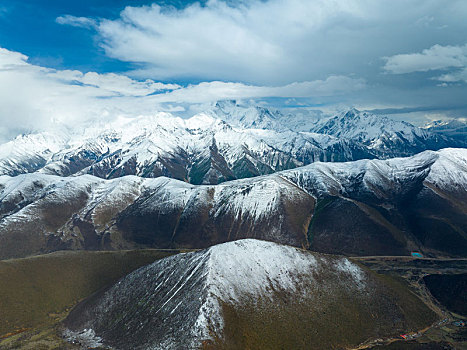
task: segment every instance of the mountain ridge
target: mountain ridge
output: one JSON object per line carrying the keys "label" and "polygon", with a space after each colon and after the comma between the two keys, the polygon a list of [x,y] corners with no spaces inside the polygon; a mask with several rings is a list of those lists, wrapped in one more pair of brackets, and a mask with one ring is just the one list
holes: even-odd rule
{"label": "mountain ridge", "polygon": [[[110,346],[121,349],[161,348],[165,349],[224,348],[317,348],[356,345],[369,338],[423,328],[436,318],[434,314],[413,295],[386,281],[346,258],[309,252],[275,243],[251,239],[247,239],[213,246],[201,251],[177,255],[157,261],[132,273],[110,288],[90,298],[76,307],[65,320],[67,339],[87,346]],[[241,324],[249,314],[247,327]],[[294,327],[300,330],[287,334]],[[295,337],[297,331],[301,336]]]}
{"label": "mountain ridge", "polygon": [[389,122],[388,118],[352,110],[334,117],[322,118],[306,127],[292,124],[290,117],[279,112],[262,107],[242,107],[232,101],[215,104],[212,108],[185,120],[167,113],[158,113],[153,116],[130,119],[121,118],[110,124],[92,126],[82,133],[69,132],[34,134],[21,136],[6,144],[0,145],[0,174],[15,175],[36,171],[63,176],[90,174],[103,178],[113,178],[128,175],[147,177],[166,176],[196,184],[214,184],[235,179],[258,176],[305,165],[318,161],[343,161],[413,155],[427,149],[435,150],[449,146],[465,145],[460,141],[424,130],[403,122]]}
{"label": "mountain ridge", "polygon": [[[416,156],[386,160],[363,160],[345,163],[315,163],[302,167],[272,174],[222,183],[218,185],[195,185],[164,177],[154,179],[129,176],[108,180],[88,175],[65,177],[42,174],[25,174],[14,177],[0,176],[0,254],[2,258],[23,256],[61,249],[127,249],[141,247],[166,248],[203,248],[217,243],[244,238],[258,238],[329,253],[361,255],[407,255],[413,250],[420,250],[434,256],[463,256],[467,243],[464,236],[467,223],[465,203],[467,196],[467,154],[465,149],[446,149],[439,151],[426,151]],[[20,247],[15,243],[19,240],[24,242]]]}

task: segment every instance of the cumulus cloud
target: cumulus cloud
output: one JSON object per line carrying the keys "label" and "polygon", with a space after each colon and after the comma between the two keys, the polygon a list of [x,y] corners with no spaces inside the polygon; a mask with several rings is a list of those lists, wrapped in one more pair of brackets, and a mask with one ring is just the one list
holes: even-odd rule
{"label": "cumulus cloud", "polygon": [[[96,24],[97,40],[107,55],[120,60],[139,64],[142,68],[132,73],[136,76],[160,79],[183,78],[202,80],[238,81],[256,84],[285,84],[297,81],[324,79],[330,75],[367,75],[376,59],[416,47],[431,37],[439,37],[441,28],[449,24],[450,31],[443,31],[443,37],[449,41],[455,32],[460,33],[466,30],[467,3],[462,0],[443,1],[427,0],[394,0],[388,1],[352,0],[270,0],[234,1],[210,0],[203,5],[195,3],[180,9],[157,5],[125,8],[117,19],[99,19]],[[404,63],[411,57],[393,57],[387,64],[388,70],[402,72]],[[428,54],[421,57],[428,61],[422,69],[447,64],[445,58],[440,64]]]}
{"label": "cumulus cloud", "polygon": [[17,68],[20,66],[26,66],[28,57],[25,55],[21,53],[8,50],[0,47],[0,68],[4,71]]}
{"label": "cumulus cloud", "polygon": [[[27,57],[17,52],[0,49],[0,126],[4,135],[11,136],[20,125],[21,130],[42,128],[52,120],[78,124],[84,120],[112,118],[119,115],[129,116],[164,111],[189,113],[201,105],[220,99],[239,99],[277,103],[281,100],[295,99],[297,105],[320,105],[324,108],[353,105],[359,108],[417,108],[424,105],[436,110],[456,107],[456,113],[466,115],[467,107],[458,105],[467,95],[465,51],[465,33],[467,29],[467,2],[463,0],[253,0],[249,1],[209,0],[177,8],[164,5],[128,6],[115,18],[88,18],[64,14],[56,19],[57,24],[87,28],[95,43],[107,57],[130,63],[121,66],[138,68],[119,74],[47,69],[29,62]],[[172,82],[184,82],[180,86]]]}
{"label": "cumulus cloud", "polygon": [[177,89],[181,87],[176,84],[166,84],[150,80],[140,81],[134,80],[124,75],[111,73],[101,74],[94,72],[83,73],[75,70],[66,70],[58,71],[54,70],[47,73],[48,77],[56,79],[66,84],[81,84],[84,86],[93,87],[105,94],[110,93],[110,94],[126,96],[145,96],[160,91]]}
{"label": "cumulus cloud", "polygon": [[416,72],[424,72],[432,70],[440,70],[454,67],[459,68],[467,66],[467,44],[462,46],[447,46],[435,45],[418,53],[402,54],[398,54],[390,57],[386,57],[386,62],[384,69],[389,72],[395,74],[402,74]]}
{"label": "cumulus cloud", "polygon": [[135,100],[156,93],[179,88],[179,85],[158,83],[150,80],[142,81],[136,81],[125,76],[113,74],[82,73],[78,71],[50,69],[28,63],[28,57],[20,53],[0,48],[0,138],[8,138],[18,132],[24,132],[37,129],[45,129],[55,122],[65,123],[71,125],[92,119],[107,118],[114,115],[147,112],[150,107],[139,104]]}

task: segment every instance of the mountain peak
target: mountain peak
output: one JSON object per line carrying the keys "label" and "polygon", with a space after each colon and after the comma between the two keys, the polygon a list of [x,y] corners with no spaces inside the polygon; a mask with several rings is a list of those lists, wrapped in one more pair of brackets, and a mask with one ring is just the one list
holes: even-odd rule
{"label": "mountain peak", "polygon": [[[417,312],[431,317],[429,309],[423,304],[414,300],[408,292],[394,294],[385,281],[376,279],[373,274],[344,257],[324,255],[270,242],[248,239],[223,244],[204,250],[169,257],[137,270],[124,278],[112,287],[93,296],[72,311],[65,322],[67,338],[82,345],[96,345],[120,348],[156,348],[171,349],[200,348],[207,344],[213,347],[238,348],[238,339],[233,340],[226,336],[231,329],[240,328],[239,335],[247,334],[245,324],[260,334],[262,342],[272,337],[287,337],[290,331],[289,326],[305,335],[305,342],[310,343],[326,333],[328,339],[325,348],[334,348],[343,344],[350,345],[341,327],[336,326],[336,317],[342,323],[353,325],[365,320],[368,327],[354,327],[351,331],[356,333],[358,338],[356,342],[365,340],[369,332],[380,336],[401,328],[425,326],[426,321],[420,326],[405,317],[409,304]],[[287,340],[287,348],[299,348],[296,337]],[[343,301],[353,312],[338,312]],[[264,328],[265,321],[274,324],[273,329]],[[327,330],[322,333],[314,334],[308,329]],[[394,311],[390,314],[379,312],[382,308]]]}
{"label": "mountain peak", "polygon": [[[182,119],[171,114],[160,112],[153,115],[130,118],[121,117],[114,121],[91,124],[85,129],[46,132],[19,137],[9,143],[0,145],[0,174],[14,175],[37,171],[64,176],[75,174],[88,173],[101,177],[117,177],[131,174],[146,177],[155,177],[163,175],[193,182],[215,183],[225,180],[259,175],[317,161],[337,161],[367,158],[411,155],[424,150],[465,146],[465,127],[447,127],[425,130],[404,122],[398,121],[352,108],[335,116],[330,117],[284,114],[280,111],[266,107],[240,105],[234,100],[217,101],[215,106],[188,119]],[[220,148],[216,151],[211,149],[213,137]],[[206,166],[215,159],[212,167]]]}
{"label": "mountain peak", "polygon": [[427,132],[407,122],[393,120],[383,115],[379,115],[360,111],[355,108],[352,108],[333,117],[321,119],[310,131],[322,134],[328,134],[340,138],[351,139],[369,146],[375,149],[381,149],[393,152],[397,144],[406,144],[411,147],[423,149],[424,145],[420,141],[431,137]]}
{"label": "mountain peak", "polygon": [[428,129],[428,130],[432,129],[437,130],[447,129],[466,128],[467,126],[467,122],[461,120],[455,119],[449,119],[447,120],[436,120],[429,122],[422,126],[423,129]]}
{"label": "mountain peak", "polygon": [[233,99],[229,100],[221,100],[217,101],[214,105],[214,107],[223,109],[226,108],[232,108],[238,106],[237,101]]}
{"label": "mountain peak", "polygon": [[343,113],[343,116],[347,118],[352,118],[356,116],[361,114],[361,112],[357,109],[353,107]]}

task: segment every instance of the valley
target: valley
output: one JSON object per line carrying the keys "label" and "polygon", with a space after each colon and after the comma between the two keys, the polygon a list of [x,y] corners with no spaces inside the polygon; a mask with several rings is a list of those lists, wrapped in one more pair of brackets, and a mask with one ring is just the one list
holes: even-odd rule
{"label": "valley", "polygon": [[[465,293],[456,291],[456,288],[463,288],[467,280],[465,274],[467,263],[467,259],[441,259],[398,257],[355,257],[351,259],[359,262],[377,272],[406,282],[409,288],[437,313],[439,320],[421,332],[415,332],[408,335],[406,340],[399,336],[391,339],[372,341],[359,348],[381,349],[465,349],[467,341],[467,333],[465,327],[458,327],[453,323],[465,320],[465,313],[456,313],[446,307],[445,301],[455,301],[456,297],[460,305],[464,305]],[[450,277],[460,277],[440,294],[437,299],[424,280],[428,278],[437,278]]]}
{"label": "valley", "polygon": [[[96,291],[108,289],[116,279],[126,274],[130,269],[175,253],[150,250],[139,250],[124,252],[58,252],[37,257],[14,260],[7,260],[1,263],[2,281],[8,282],[12,288],[7,297],[3,288],[1,300],[9,300],[8,305],[3,304],[1,308],[3,315],[10,315],[0,323],[2,334],[0,349],[81,349],[79,344],[70,344],[62,337],[63,327],[62,323],[76,304],[84,298],[90,296]],[[463,316],[450,312],[432,296],[423,281],[423,276],[438,275],[455,275],[466,271],[467,259],[438,259],[402,257],[353,257],[349,259],[369,268],[384,282],[403,287],[399,293],[407,290],[416,295],[433,311],[433,319],[422,326],[401,330],[400,334],[389,332],[376,337],[364,333],[365,342],[342,348],[353,349],[461,349],[467,340],[465,328],[453,326],[452,322],[463,319]],[[242,319],[248,311],[247,306],[241,311],[229,308],[227,303],[222,311],[227,323],[235,322],[228,327],[233,333],[227,338],[229,342],[237,341],[235,334],[244,334],[248,337],[242,341],[259,342],[270,349],[261,339],[269,338],[273,343],[282,344],[271,338],[271,329],[266,328],[261,319],[256,320],[261,326],[261,331],[253,329],[250,320],[248,326],[249,332],[245,333]],[[334,341],[336,336],[328,332],[319,335],[321,345]],[[349,327],[352,323],[346,323],[340,311],[338,316],[332,314],[332,309],[326,308],[334,319],[340,317],[339,328],[342,332],[343,326]],[[404,333],[415,334],[412,339],[404,340],[399,336]],[[284,326],[284,319],[273,321],[274,317],[270,320]],[[302,332],[295,329],[290,335],[301,338],[296,332]],[[295,344],[295,348],[309,348],[308,346]],[[284,337],[281,341],[290,342],[292,338]],[[265,318],[267,308],[259,313]],[[225,343],[222,348],[230,348],[229,343]],[[276,312],[283,309],[277,305]],[[209,343],[205,343],[205,348],[210,348]],[[15,288],[12,281],[19,284]],[[26,308],[28,313],[22,313]],[[263,337],[255,340],[256,336]]]}
{"label": "valley", "polygon": [[60,335],[59,329],[60,323],[72,308],[80,301],[98,291],[109,286],[133,270],[159,259],[179,252],[177,251],[139,250],[135,251],[101,252],[70,252],[64,251],[27,258],[6,260],[0,261],[0,311],[2,316],[0,323],[0,349],[58,349],[72,346],[66,344]]}

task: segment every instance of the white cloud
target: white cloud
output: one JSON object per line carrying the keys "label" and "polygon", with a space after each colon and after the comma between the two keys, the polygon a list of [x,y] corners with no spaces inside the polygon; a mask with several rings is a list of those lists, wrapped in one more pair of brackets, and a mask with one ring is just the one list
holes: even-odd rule
{"label": "white cloud", "polygon": [[[467,92],[465,81],[465,34],[467,30],[467,2],[463,0],[266,0],[234,1],[211,0],[203,5],[193,4],[180,9],[156,6],[127,7],[117,18],[87,18],[64,15],[57,18],[56,23],[90,29],[96,44],[110,57],[132,63],[128,66],[140,68],[123,74],[102,74],[69,70],[53,70],[28,63],[27,57],[19,53],[0,49],[0,127],[5,135],[13,135],[13,128],[44,128],[53,119],[75,124],[88,119],[112,118],[120,114],[128,116],[152,113],[157,110],[189,113],[200,105],[223,99],[261,100],[276,103],[275,97],[297,99],[297,104],[320,105],[330,109],[336,106],[353,105],[364,109],[373,106],[384,106],[388,108],[431,106],[444,110],[457,106],[457,113],[467,113],[464,100]],[[157,81],[202,82],[185,86],[161,83]],[[383,64],[386,72],[395,74],[381,74]],[[416,70],[419,74],[403,75]],[[438,87],[438,83],[445,84],[445,88]]]}
{"label": "white cloud", "polygon": [[[207,80],[239,81],[252,84],[285,84],[297,81],[323,79],[332,74],[347,75],[354,73],[360,75],[367,73],[369,65],[378,57],[385,56],[418,46],[436,33],[439,37],[440,27],[449,24],[450,31],[443,31],[443,35],[447,38],[466,29],[467,3],[463,0],[440,1],[436,0],[282,0],[225,2],[221,0],[209,0],[205,5],[193,4],[181,9],[162,7],[157,5],[125,8],[117,19],[99,19],[96,25],[97,40],[109,56],[123,61],[139,63],[142,68],[134,72],[135,76],[162,79],[182,78],[186,79]],[[427,63],[428,68],[436,63]]]}
{"label": "white cloud", "polygon": [[78,17],[70,15],[63,15],[65,16],[60,16],[56,18],[56,22],[59,24],[68,25],[76,27],[88,28],[92,28],[96,27],[97,23],[94,19],[89,18],[85,17]]}
{"label": "white cloud", "polygon": [[313,55],[308,55],[313,46],[312,34],[327,26],[330,18],[337,17],[359,17],[361,8],[353,1],[348,2],[320,0],[315,1],[291,0],[252,1],[248,4],[241,2],[235,6],[230,6],[219,0],[211,0],[203,7],[196,3],[181,10],[165,10],[157,5],[146,7],[127,7],[121,14],[121,18],[117,20],[104,20],[99,23],[98,32],[102,40],[102,44],[108,55],[125,61],[145,63],[144,69],[134,73],[139,76],[176,77],[201,77],[206,80],[229,80],[259,83],[280,83],[310,79],[311,75],[304,73],[305,65],[309,65]]}
{"label": "white cloud", "polygon": [[464,67],[463,69],[451,72],[451,73],[444,74],[434,79],[441,81],[447,86],[447,84],[446,83],[463,82],[467,83],[467,68]]}
{"label": "white cloud", "polygon": [[0,69],[5,70],[11,69],[12,68],[16,68],[19,66],[23,65],[27,65],[26,60],[27,62],[28,57],[18,52],[9,51],[9,50],[0,47]]}
{"label": "white cloud", "polygon": [[63,71],[52,71],[48,73],[49,76],[61,80],[65,83],[69,83],[73,84],[80,83],[87,86],[96,88],[102,91],[113,93],[117,95],[132,96],[143,96],[160,91],[177,89],[181,87],[176,84],[165,84],[153,81],[148,79],[144,81],[136,81],[126,76],[112,73],[100,74],[93,72],[83,73],[79,71],[72,71],[67,70]]}
{"label": "white cloud", "polygon": [[186,88],[175,90],[165,94],[154,95],[151,98],[159,103],[165,102],[194,103],[203,103],[226,99],[243,99],[254,98],[277,97],[289,98],[314,97],[314,98],[331,96],[333,97],[358,91],[366,87],[364,79],[355,79],[343,76],[330,76],[325,80],[321,80],[302,82],[297,82],[282,86],[264,86],[248,85],[241,83],[229,83],[217,81],[211,82],[205,82],[195,85],[190,85]]}
{"label": "white cloud", "polygon": [[49,69],[28,63],[25,55],[0,48],[0,138],[6,138],[17,132],[38,129],[45,129],[57,121],[72,125],[86,120],[103,118],[108,115],[113,117],[119,114],[135,114],[149,111],[157,106],[150,106],[139,103],[137,99],[165,90],[178,89],[179,85],[169,84],[163,84],[148,80],[142,82],[133,80],[123,75],[88,73],[84,74],[78,71]]}
{"label": "white cloud", "polygon": [[152,114],[157,111],[180,112],[185,110],[185,105],[209,103],[222,99],[245,99],[269,97],[320,97],[335,96],[363,89],[366,81],[342,76],[331,76],[324,80],[297,82],[281,86],[261,86],[215,81],[191,85],[184,87],[174,84],[165,84],[149,80],[139,81],[120,74],[100,74],[93,72],[83,73],[76,70],[58,70],[46,68],[28,63],[28,57],[19,53],[0,48],[0,139],[10,137],[17,133],[30,130],[47,129],[57,122],[79,127],[80,123],[90,120],[115,118],[120,115],[135,116],[143,114]]}
{"label": "white cloud", "polygon": [[420,53],[400,54],[385,58],[386,62],[384,69],[389,72],[395,74],[402,74],[414,72],[424,72],[432,70],[437,70],[450,68],[454,67],[459,68],[467,66],[467,44],[462,46],[446,46],[436,45],[424,50]]}

